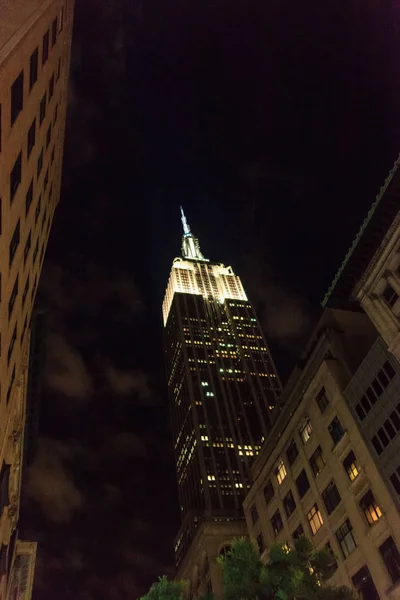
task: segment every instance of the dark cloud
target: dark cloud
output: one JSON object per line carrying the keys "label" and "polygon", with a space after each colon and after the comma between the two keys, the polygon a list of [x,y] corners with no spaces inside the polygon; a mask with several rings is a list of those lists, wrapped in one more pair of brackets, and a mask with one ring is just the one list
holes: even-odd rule
{"label": "dark cloud", "polygon": [[[51,333],[47,336],[46,343],[46,356],[45,381],[48,387],[53,391],[68,397],[81,400],[86,398],[92,393],[93,389],[92,380],[81,354],[69,344],[63,336],[59,334]],[[80,404],[76,402],[69,405],[71,408]]]}

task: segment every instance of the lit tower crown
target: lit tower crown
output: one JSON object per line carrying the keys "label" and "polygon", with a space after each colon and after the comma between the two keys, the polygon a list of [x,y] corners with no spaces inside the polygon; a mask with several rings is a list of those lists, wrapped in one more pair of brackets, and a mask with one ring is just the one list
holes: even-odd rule
{"label": "lit tower crown", "polygon": [[182,207],[180,207],[181,213],[181,219],[183,227],[182,248],[182,257],[195,260],[206,260],[202,254],[200,250],[199,242],[197,238],[193,235],[191,231]]}

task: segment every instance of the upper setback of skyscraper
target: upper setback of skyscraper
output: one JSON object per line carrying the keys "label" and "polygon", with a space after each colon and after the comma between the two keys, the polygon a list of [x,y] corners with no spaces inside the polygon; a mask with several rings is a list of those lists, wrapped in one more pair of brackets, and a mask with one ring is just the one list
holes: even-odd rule
{"label": "upper setback of skyscraper", "polygon": [[182,241],[182,256],[174,260],[163,304],[165,351],[180,503],[181,507],[182,527],[176,543],[177,562],[179,563],[195,534],[196,529],[203,519],[240,517],[243,499],[250,485],[250,465],[268,434],[281,388],[277,373],[256,315],[239,278],[230,267],[211,262],[201,254],[198,239],[193,235],[182,211],[183,236]]}
{"label": "upper setback of skyscraper", "polygon": [[[34,365],[29,356],[32,311],[54,212],[59,200],[65,126],[74,0],[15,0],[0,3],[0,517],[0,596],[29,599],[35,559],[35,544],[20,542],[17,537],[26,405],[28,370],[32,371]],[[31,424],[28,439],[34,430],[32,407],[30,403],[29,411]]]}

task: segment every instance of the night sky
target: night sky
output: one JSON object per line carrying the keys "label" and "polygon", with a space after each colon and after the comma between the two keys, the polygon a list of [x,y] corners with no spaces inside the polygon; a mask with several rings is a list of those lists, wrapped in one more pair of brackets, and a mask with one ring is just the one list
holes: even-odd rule
{"label": "night sky", "polygon": [[317,314],[322,298],[400,149],[399,99],[400,93],[399,11],[394,0],[351,0],[344,4],[336,1],[250,0],[76,0],[76,8],[62,195],[51,233],[37,304],[47,309],[47,355],[38,452],[34,464],[25,475],[21,535],[40,542],[34,598],[44,600],[123,600],[139,597],[159,574],[172,572],[174,539],[179,522],[163,360],[161,306],[172,260],[180,253],[181,229],[179,207],[181,203],[206,257],[233,266],[255,305],[280,371],[285,380]]}

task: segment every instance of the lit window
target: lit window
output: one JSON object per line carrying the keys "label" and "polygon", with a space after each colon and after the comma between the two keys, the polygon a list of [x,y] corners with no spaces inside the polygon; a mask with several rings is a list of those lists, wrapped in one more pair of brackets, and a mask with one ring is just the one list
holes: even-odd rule
{"label": "lit window", "polygon": [[375,499],[371,490],[369,490],[363,497],[360,502],[360,505],[369,524],[372,525],[379,520],[382,515],[381,510]]}
{"label": "lit window", "polygon": [[346,472],[350,480],[350,481],[354,481],[355,479],[359,474],[359,468],[356,459],[356,457],[353,451],[350,451],[349,453],[343,462],[343,465]]}
{"label": "lit window", "polygon": [[323,525],[323,521],[322,516],[318,508],[317,504],[314,504],[309,512],[308,511],[307,517],[310,527],[313,536],[314,535],[315,535],[322,526]]}
{"label": "lit window", "polygon": [[304,443],[306,443],[309,439],[312,433],[312,427],[311,422],[308,416],[305,416],[302,423],[301,424],[299,430],[300,435]]}
{"label": "lit window", "polygon": [[280,460],[276,468],[275,469],[275,474],[277,481],[279,485],[282,483],[285,478],[287,474],[285,466],[282,460]]}

